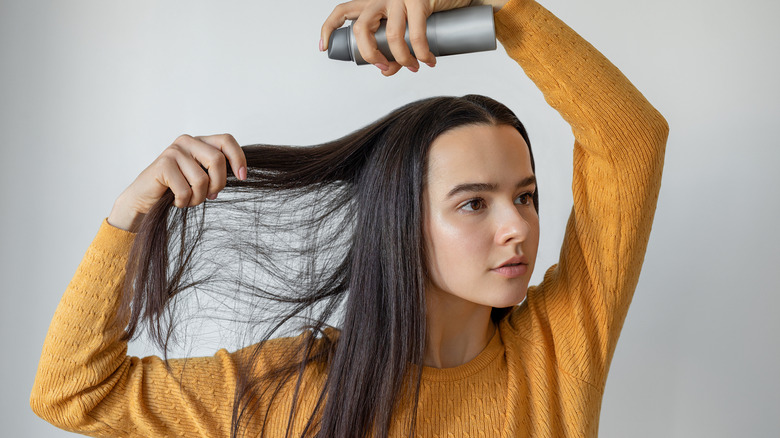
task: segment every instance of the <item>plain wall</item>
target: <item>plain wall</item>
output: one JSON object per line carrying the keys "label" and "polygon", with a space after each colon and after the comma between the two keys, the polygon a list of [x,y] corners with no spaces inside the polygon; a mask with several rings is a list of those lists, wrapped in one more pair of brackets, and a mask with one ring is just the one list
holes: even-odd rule
{"label": "plain wall", "polygon": [[[384,78],[376,68],[332,61],[317,50],[320,26],[336,2],[198,1],[0,1],[0,133],[1,252],[0,338],[3,352],[0,399],[0,436],[58,437],[68,435],[36,417],[29,407],[29,396],[47,328],[59,300],[89,244],[120,193],[177,135],[233,134],[240,143],[314,144],[340,137],[415,99],[436,95],[486,94],[510,106],[527,125],[534,148],[542,202],[542,240],[533,284],[556,259],[570,206],[572,132],[501,46],[494,52],[439,58],[437,67]],[[780,307],[778,201],[780,151],[778,138],[780,57],[780,4],[768,0],[704,1],[544,0],[544,4],[609,57],[665,116],[671,125],[662,190],[642,274],[612,365],[603,402],[600,431],[602,437],[780,437],[780,320],[776,313]],[[130,352],[139,356],[156,353],[135,342]]]}

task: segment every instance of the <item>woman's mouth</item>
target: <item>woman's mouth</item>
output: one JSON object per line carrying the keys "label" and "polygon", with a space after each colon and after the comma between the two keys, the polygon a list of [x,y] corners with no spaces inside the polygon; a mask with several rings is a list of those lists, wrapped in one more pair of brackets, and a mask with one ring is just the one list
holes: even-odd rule
{"label": "woman's mouth", "polygon": [[499,268],[492,269],[493,272],[504,277],[511,278],[519,277],[525,274],[528,270],[528,265],[520,263],[514,265],[510,265],[502,266]]}
{"label": "woman's mouth", "polygon": [[519,277],[525,275],[528,271],[528,267],[527,262],[516,260],[511,260],[506,263],[496,268],[490,270],[504,277],[509,278],[514,278]]}

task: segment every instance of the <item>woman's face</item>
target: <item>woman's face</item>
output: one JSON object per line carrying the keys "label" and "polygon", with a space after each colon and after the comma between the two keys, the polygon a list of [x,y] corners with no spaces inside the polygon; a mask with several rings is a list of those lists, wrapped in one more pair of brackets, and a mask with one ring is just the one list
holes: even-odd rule
{"label": "woman's face", "polygon": [[536,187],[528,146],[518,131],[512,126],[470,125],[447,131],[435,140],[429,150],[426,186],[424,190],[424,232],[430,278],[426,290],[429,296],[445,294],[447,298],[455,297],[469,302],[491,307],[507,307],[518,304],[524,299],[534,266],[539,241],[539,221],[531,199]]}

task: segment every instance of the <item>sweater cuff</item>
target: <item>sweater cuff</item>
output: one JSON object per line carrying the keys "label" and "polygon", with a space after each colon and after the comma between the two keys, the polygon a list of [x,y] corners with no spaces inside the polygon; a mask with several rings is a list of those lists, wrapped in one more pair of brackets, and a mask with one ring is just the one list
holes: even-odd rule
{"label": "sweater cuff", "polygon": [[534,13],[533,6],[537,3],[532,0],[510,0],[499,10],[494,15],[497,38],[507,50],[519,46],[522,38],[524,25]]}
{"label": "sweater cuff", "polygon": [[102,252],[119,256],[125,256],[128,254],[137,234],[112,226],[105,217],[92,243],[92,247]]}

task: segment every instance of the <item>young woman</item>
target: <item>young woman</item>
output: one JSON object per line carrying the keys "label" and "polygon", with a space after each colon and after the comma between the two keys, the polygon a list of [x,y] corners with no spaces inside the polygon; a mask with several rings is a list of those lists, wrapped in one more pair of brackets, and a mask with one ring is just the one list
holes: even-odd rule
{"label": "young woman", "polygon": [[[63,297],[47,336],[30,402],[40,417],[62,428],[94,436],[507,436],[597,436],[601,400],[610,362],[640,272],[658,194],[668,128],[664,119],[611,63],[555,16],[532,0],[494,3],[498,39],[574,131],[573,205],[558,263],[548,269],[541,285],[528,287],[539,239],[539,199],[530,144],[523,126],[504,105],[482,96],[428,98],[410,104],[339,140],[308,148],[254,145],[241,148],[230,135],[181,136],[119,196]],[[204,227],[196,227],[193,238],[184,207],[220,205],[215,199],[222,190],[239,196],[260,193],[280,205],[299,197],[316,201],[301,221],[305,237],[300,254],[308,260],[293,276],[293,291],[286,294],[257,286],[265,300],[289,304],[292,310],[278,315],[276,329],[296,317],[311,315],[300,336],[270,339],[273,329],[255,344],[233,353],[221,350],[212,357],[167,360],[126,356],[127,340],[144,319],[164,346],[170,299],[190,287],[191,251]],[[420,66],[400,40],[407,20],[414,49],[420,61],[435,64],[423,38],[425,18],[433,12],[466,4],[409,0],[357,0],[337,6],[322,28],[323,41],[347,19],[354,19],[360,53],[386,75]],[[397,62],[390,63],[375,48],[372,35],[381,17],[388,17],[388,38]],[[276,262],[266,246],[251,249],[259,266]],[[174,264],[168,267],[168,243],[180,242]]]}

